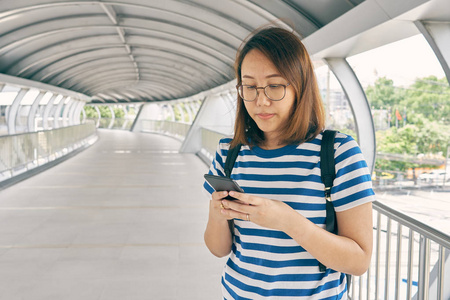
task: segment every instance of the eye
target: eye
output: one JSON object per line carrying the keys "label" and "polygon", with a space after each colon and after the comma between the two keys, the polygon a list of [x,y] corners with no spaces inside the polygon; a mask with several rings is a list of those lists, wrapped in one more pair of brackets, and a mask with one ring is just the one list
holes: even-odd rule
{"label": "eye", "polygon": [[256,89],[256,86],[248,85],[243,85],[243,88],[248,91],[251,91]]}
{"label": "eye", "polygon": [[270,89],[276,89],[281,88],[284,86],[280,84],[272,84],[270,85],[269,86]]}

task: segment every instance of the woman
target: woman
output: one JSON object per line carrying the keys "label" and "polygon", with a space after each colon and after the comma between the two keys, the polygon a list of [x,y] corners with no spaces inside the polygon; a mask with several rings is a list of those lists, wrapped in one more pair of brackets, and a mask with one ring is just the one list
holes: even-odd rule
{"label": "woman", "polygon": [[[359,275],[366,271],[370,263],[372,248],[372,202],[374,198],[369,171],[357,143],[348,135],[337,133],[335,141],[336,178],[333,185],[331,197],[335,208],[339,232],[335,235],[325,230],[325,209],[324,186],[320,178],[320,148],[325,116],[311,61],[301,41],[292,33],[284,29],[272,27],[257,31],[241,48],[237,55],[235,66],[238,94],[237,110],[234,139],[221,139],[209,173],[224,176],[223,166],[229,148],[243,143],[231,176],[246,192],[216,192],[205,182],[205,188],[211,195],[209,218],[205,234],[205,242],[210,251],[219,258],[229,255],[222,278],[223,296],[227,299],[347,299],[345,273]],[[327,267],[326,272],[319,272],[319,261]],[[238,201],[223,200],[229,195]]]}

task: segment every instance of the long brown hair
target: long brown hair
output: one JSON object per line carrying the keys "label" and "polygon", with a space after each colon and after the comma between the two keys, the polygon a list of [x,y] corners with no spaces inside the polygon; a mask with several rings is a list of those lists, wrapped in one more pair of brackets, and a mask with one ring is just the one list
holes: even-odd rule
{"label": "long brown hair", "polygon": [[[325,121],[325,114],[312,63],[306,49],[300,40],[294,33],[280,27],[265,27],[250,35],[248,40],[244,41],[237,53],[235,64],[235,72],[238,86],[242,83],[241,76],[241,68],[244,58],[251,50],[256,49],[263,53],[277,68],[280,73],[295,89],[295,99],[288,122],[284,126],[280,138],[283,143],[290,144],[299,144],[311,140],[324,129]],[[241,98],[238,93],[236,118],[234,132],[234,137],[231,143],[231,148],[238,144],[259,145],[264,141],[264,134],[249,115]]]}

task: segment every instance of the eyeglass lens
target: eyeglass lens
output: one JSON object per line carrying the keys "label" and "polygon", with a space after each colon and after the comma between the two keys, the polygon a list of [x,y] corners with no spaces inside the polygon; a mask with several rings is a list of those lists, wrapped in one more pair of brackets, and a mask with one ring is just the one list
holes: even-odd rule
{"label": "eyeglass lens", "polygon": [[[285,95],[285,91],[286,87],[283,85],[269,85],[265,87],[264,88],[264,92],[267,97],[272,100],[277,101],[283,99]],[[256,86],[242,85],[240,86],[239,87],[239,93],[241,98],[247,101],[252,101],[256,99],[258,94],[258,88]]]}

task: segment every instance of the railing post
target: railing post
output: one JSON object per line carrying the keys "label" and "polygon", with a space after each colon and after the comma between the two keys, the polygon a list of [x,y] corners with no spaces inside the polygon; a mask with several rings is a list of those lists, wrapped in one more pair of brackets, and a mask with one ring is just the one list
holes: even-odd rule
{"label": "railing post", "polygon": [[420,236],[419,255],[419,259],[418,294],[418,300],[428,300],[429,291],[430,261],[429,253],[430,251],[430,240],[422,235]]}
{"label": "railing post", "polygon": [[445,248],[441,245],[439,248],[438,268],[438,278],[437,293],[438,299],[443,299],[444,293],[444,284],[445,264]]}
{"label": "railing post", "polygon": [[389,297],[389,289],[390,269],[390,252],[391,242],[390,244],[391,236],[391,218],[388,217],[387,223],[386,242],[386,251],[385,272],[385,286],[384,299],[388,299]]}
{"label": "railing post", "polygon": [[397,250],[396,248],[397,254],[396,271],[395,292],[395,299],[398,300],[400,299],[400,294],[401,274],[401,261],[402,257],[401,253],[402,249],[402,226],[399,222],[398,224],[397,235]]}
{"label": "railing post", "polygon": [[377,242],[376,255],[375,274],[375,300],[378,300],[379,285],[380,269],[380,262],[381,234],[381,214],[382,213],[378,212],[377,219]]}
{"label": "railing post", "polygon": [[413,229],[410,229],[408,247],[408,262],[407,281],[407,295],[406,299],[409,300],[411,299],[412,295],[411,296],[412,290],[411,292],[412,285],[412,281],[413,263],[413,259],[414,239],[414,234]]}

